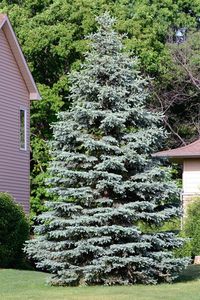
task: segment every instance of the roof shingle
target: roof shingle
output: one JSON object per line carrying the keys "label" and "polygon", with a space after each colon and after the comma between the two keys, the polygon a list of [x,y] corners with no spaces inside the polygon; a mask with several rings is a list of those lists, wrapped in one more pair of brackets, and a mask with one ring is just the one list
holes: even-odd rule
{"label": "roof shingle", "polygon": [[185,146],[180,147],[173,149],[157,152],[152,155],[154,157],[160,157],[177,158],[190,158],[199,157],[200,159],[200,139],[198,139],[198,140],[192,143]]}

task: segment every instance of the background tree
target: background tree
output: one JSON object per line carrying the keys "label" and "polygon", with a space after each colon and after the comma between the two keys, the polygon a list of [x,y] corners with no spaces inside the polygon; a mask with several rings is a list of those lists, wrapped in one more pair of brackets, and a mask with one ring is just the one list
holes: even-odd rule
{"label": "background tree", "polygon": [[50,282],[55,285],[102,284],[155,283],[165,281],[171,281],[186,264],[186,260],[173,257],[172,250],[182,244],[181,239],[177,238],[172,232],[142,231],[142,224],[159,227],[172,218],[181,214],[176,204],[177,188],[170,180],[170,174],[152,160],[151,153],[157,149],[165,135],[161,126],[161,115],[149,111],[144,107],[148,95],[146,87],[147,82],[138,72],[135,59],[131,59],[128,55],[122,52],[122,44],[121,39],[112,28],[114,20],[106,13],[97,19],[99,23],[99,30],[90,37],[92,41],[92,50],[87,53],[85,61],[79,72],[71,72],[71,93],[72,107],[69,112],[63,112],[58,115],[59,120],[53,125],[54,131],[52,146],[52,158],[49,182],[51,186],[50,191],[58,201],[49,201],[47,205],[48,211],[40,215],[41,224],[36,227],[36,232],[40,235],[27,244],[26,251],[36,262],[37,266],[48,270],[54,274]]}
{"label": "background tree", "polygon": [[167,44],[172,58],[172,64],[168,71],[169,81],[168,79],[167,85],[163,85],[154,89],[158,105],[165,116],[164,121],[168,129],[174,133],[169,143],[171,147],[180,145],[181,144],[185,145],[187,142],[191,142],[200,136],[200,105],[199,101],[200,93],[200,78],[199,74],[200,62],[200,31],[188,32],[183,43],[179,44]]}

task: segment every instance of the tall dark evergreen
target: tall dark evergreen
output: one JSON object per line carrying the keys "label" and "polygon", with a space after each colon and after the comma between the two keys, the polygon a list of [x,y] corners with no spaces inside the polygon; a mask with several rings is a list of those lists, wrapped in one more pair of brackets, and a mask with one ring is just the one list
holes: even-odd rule
{"label": "tall dark evergreen", "polygon": [[[55,285],[153,283],[165,281],[171,281],[186,264],[186,260],[174,258],[172,250],[181,245],[182,241],[170,232],[159,232],[158,228],[172,218],[181,214],[176,205],[177,189],[170,179],[169,172],[160,167],[159,163],[152,160],[151,153],[157,150],[165,136],[162,126],[162,117],[158,114],[148,111],[145,107],[145,103],[148,96],[147,87],[147,81],[138,73],[136,60],[123,53],[122,40],[112,28],[114,21],[106,12],[98,20],[99,26],[98,31],[90,36],[91,42],[91,51],[87,53],[80,72],[74,72],[70,75],[72,107],[70,111],[59,113],[57,122],[53,125],[54,137],[52,144],[52,155],[53,159],[50,168],[50,192],[57,198],[57,202],[50,202],[46,203],[48,210],[39,217],[40,225],[36,226],[36,238],[28,243],[25,251],[35,260],[38,267],[49,271],[54,274],[51,278],[51,283]],[[143,230],[152,227],[157,228],[153,234],[151,230]]]}

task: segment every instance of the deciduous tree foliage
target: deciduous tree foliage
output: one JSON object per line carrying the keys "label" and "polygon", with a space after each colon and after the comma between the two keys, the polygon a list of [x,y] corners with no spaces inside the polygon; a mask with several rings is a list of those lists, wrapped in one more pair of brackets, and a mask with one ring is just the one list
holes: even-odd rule
{"label": "deciduous tree foliage", "polygon": [[187,210],[187,216],[183,227],[183,231],[186,236],[190,239],[191,247],[191,253],[193,257],[195,256],[199,256],[200,252],[200,235],[199,231],[200,225],[200,215],[199,210],[200,206],[199,197],[195,198],[197,199],[194,198],[192,203],[189,204]]}
{"label": "deciduous tree foliage", "polygon": [[168,44],[172,59],[172,63],[168,70],[168,74],[169,80],[160,86],[155,87],[155,93],[157,102],[157,106],[165,115],[164,121],[167,127],[173,132],[173,136],[168,143],[172,147],[183,145],[187,142],[191,142],[198,138],[200,134],[200,126],[199,122],[200,118],[200,105],[199,101],[200,93],[200,77],[199,73],[200,63],[200,31],[194,32],[187,32],[185,43],[177,44]]}
{"label": "deciduous tree foliage", "polygon": [[90,36],[92,50],[87,53],[80,72],[74,72],[70,75],[72,108],[68,111],[58,113],[58,121],[53,125],[52,158],[49,182],[51,186],[50,191],[58,201],[47,201],[48,211],[39,216],[40,225],[36,226],[36,238],[27,244],[26,251],[36,262],[36,266],[49,271],[54,274],[50,281],[54,285],[109,284],[155,283],[165,281],[171,281],[186,264],[186,259],[174,258],[172,250],[182,244],[181,239],[176,237],[172,232],[162,232],[150,233],[142,231],[141,223],[159,227],[172,218],[177,217],[180,212],[174,201],[177,196],[177,189],[174,183],[170,181],[169,173],[152,160],[151,153],[157,149],[165,135],[161,126],[162,119],[159,114],[148,111],[145,107],[147,96],[147,81],[138,73],[136,61],[124,53],[121,39],[112,28],[114,20],[106,13],[98,18],[99,26],[98,31]]}

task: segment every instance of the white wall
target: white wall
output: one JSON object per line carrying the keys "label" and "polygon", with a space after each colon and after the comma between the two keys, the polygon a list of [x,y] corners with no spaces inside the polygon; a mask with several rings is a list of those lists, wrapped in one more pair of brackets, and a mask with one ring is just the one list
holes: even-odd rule
{"label": "white wall", "polygon": [[196,158],[198,159],[186,159],[184,160],[183,177],[183,190],[184,194],[199,194],[200,192],[200,158]]}

